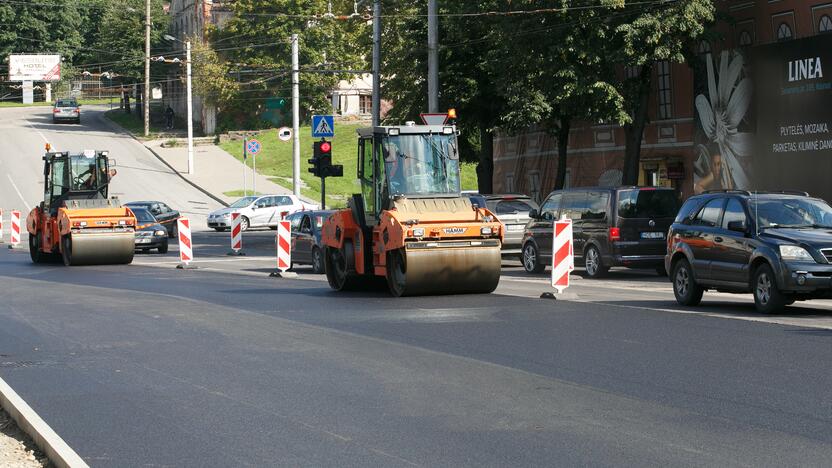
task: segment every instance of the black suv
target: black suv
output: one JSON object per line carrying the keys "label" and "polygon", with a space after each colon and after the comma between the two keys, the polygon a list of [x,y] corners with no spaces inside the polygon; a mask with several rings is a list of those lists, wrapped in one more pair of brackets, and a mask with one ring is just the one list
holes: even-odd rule
{"label": "black suv", "polygon": [[718,191],[690,197],[684,204],[669,231],[667,254],[665,260],[677,301],[683,305],[695,305],[699,303],[705,290],[736,293],[752,293],[758,310],[765,313],[776,312],[797,300],[832,297],[832,208],[824,201],[802,192],[752,193],[744,191]]}
{"label": "black suv", "polygon": [[583,264],[589,277],[599,277],[606,273],[611,266],[654,268],[661,274],[665,274],[664,257],[666,250],[665,236],[678,210],[679,200],[675,190],[666,188],[626,186],[618,187],[577,188],[552,192],[546,199],[539,210],[531,210],[528,216],[532,218],[526,226],[522,243],[522,261],[525,270],[530,273],[539,273],[552,261],[553,221],[565,217],[573,221],[573,247],[577,264]]}

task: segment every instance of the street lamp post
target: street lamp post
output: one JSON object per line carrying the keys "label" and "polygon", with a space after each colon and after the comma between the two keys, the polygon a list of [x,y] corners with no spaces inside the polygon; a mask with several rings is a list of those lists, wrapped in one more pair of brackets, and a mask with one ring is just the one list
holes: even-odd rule
{"label": "street lamp post", "polygon": [[192,83],[191,60],[191,40],[183,41],[170,35],[165,35],[164,38],[169,41],[173,41],[184,42],[186,46],[186,77],[187,99],[187,136],[188,158],[188,174],[193,175],[195,172],[194,161],[193,138],[193,120]]}

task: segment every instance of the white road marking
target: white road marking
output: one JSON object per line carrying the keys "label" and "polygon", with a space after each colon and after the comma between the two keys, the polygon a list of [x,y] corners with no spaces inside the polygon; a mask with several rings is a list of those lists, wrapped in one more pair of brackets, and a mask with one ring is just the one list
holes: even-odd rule
{"label": "white road marking", "polygon": [[12,186],[13,187],[27,209],[27,214],[30,210],[31,212],[31,207],[26,201],[21,192],[15,183],[10,174],[7,173],[7,177],[9,180]]}
{"label": "white road marking", "polygon": [[46,137],[40,130],[35,127],[24,117],[23,119],[29,127],[33,129],[44,141],[45,143],[49,143],[49,141]]}

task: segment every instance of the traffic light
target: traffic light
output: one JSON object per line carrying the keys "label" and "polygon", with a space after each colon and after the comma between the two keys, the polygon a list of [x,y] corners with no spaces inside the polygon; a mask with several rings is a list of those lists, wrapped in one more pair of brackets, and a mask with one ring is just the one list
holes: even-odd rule
{"label": "traffic light", "polygon": [[330,142],[324,140],[314,143],[313,152],[315,158],[318,159],[318,164],[320,172],[322,173],[326,172],[326,169],[332,165],[332,146]]}

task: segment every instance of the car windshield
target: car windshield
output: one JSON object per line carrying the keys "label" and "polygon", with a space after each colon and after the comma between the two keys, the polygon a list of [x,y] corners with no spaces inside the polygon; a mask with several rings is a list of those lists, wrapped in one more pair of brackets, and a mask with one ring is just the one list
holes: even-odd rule
{"label": "car windshield", "polygon": [[495,206],[496,214],[523,214],[527,215],[532,208],[535,208],[530,204],[530,200],[512,199],[504,199],[497,202]]}
{"label": "car windshield", "polygon": [[155,223],[157,222],[151,213],[147,210],[143,208],[131,208],[138,222],[142,224]]}
{"label": "car windshield", "polygon": [[238,200],[229,206],[232,208],[241,208],[245,207],[249,205],[253,202],[259,198],[255,196],[248,196],[250,197],[245,197]]}
{"label": "car windshield", "polygon": [[386,137],[381,144],[380,150],[384,160],[389,195],[415,195],[460,194],[460,182],[458,158],[455,135],[433,134],[405,134]]}
{"label": "car windshield", "polygon": [[630,190],[623,190],[619,192],[618,216],[622,218],[672,218],[676,216],[679,207],[678,200],[675,192],[671,190],[641,189],[634,189]]}
{"label": "car windshield", "polygon": [[767,228],[785,227],[794,228],[819,227],[832,227],[832,208],[822,200],[808,198],[768,199],[752,199],[749,202],[750,215],[757,220],[758,227],[762,229]]}

